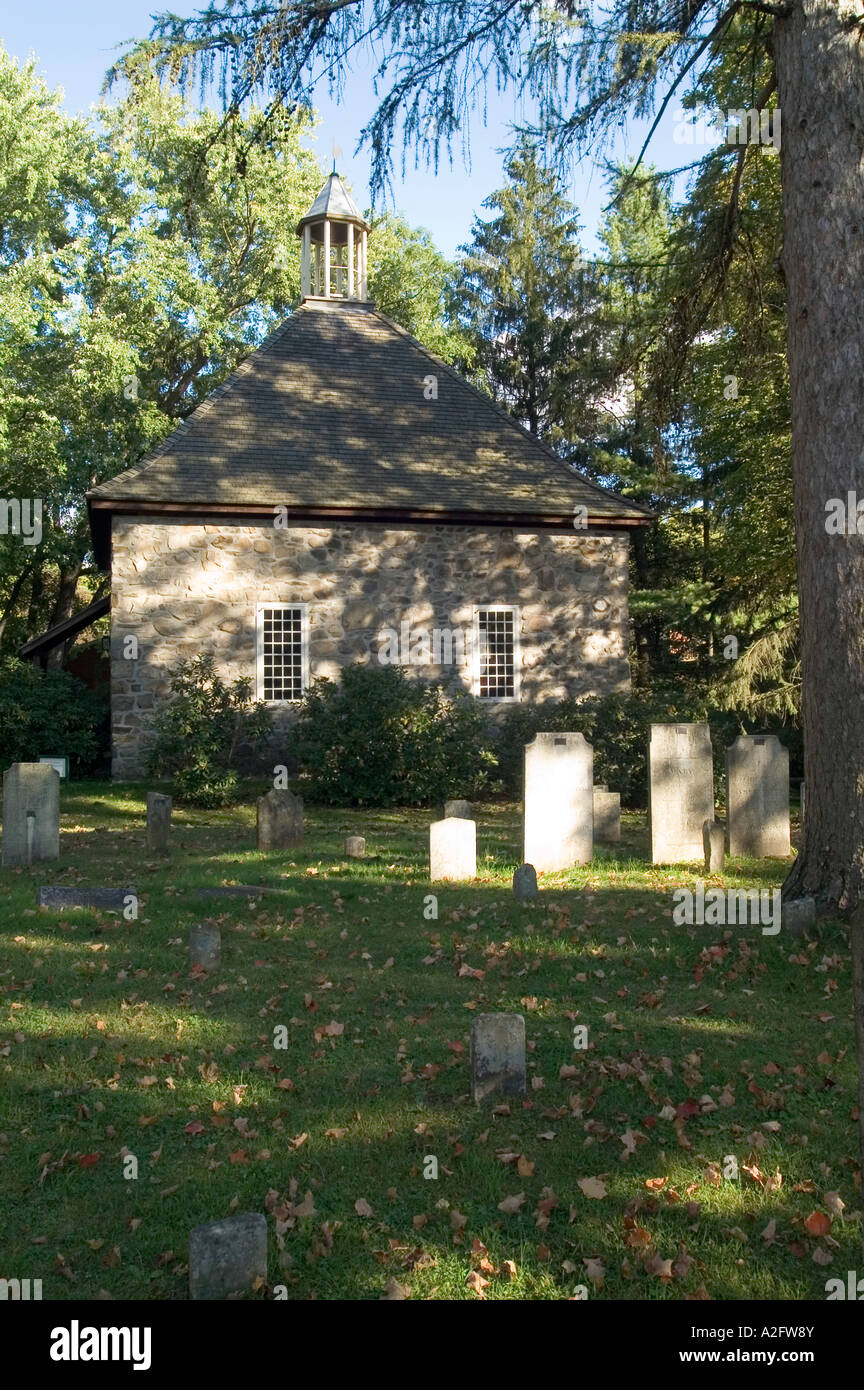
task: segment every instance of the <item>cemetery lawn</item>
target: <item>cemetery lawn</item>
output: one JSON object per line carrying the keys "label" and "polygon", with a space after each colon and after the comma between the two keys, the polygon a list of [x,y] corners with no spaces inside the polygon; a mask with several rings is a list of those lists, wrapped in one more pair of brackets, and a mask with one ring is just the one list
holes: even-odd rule
{"label": "cemetery lawn", "polygon": [[[144,847],[144,787],[63,784],[60,863],[3,872],[0,927],[0,1277],[42,1279],[44,1299],[186,1299],[189,1228],[236,1212],[268,1212],[270,1284],[250,1297],[302,1299],[568,1299],[581,1284],[591,1299],[825,1299],[825,1281],[861,1264],[850,965],[845,929],[828,921],[811,943],[746,927],[673,926],[671,891],[697,882],[694,868],[652,868],[641,817],[626,817],[622,846],[598,849],[593,865],[541,880],[542,896],[532,905],[515,904],[509,886],[520,852],[518,807],[478,807],[478,881],[458,887],[428,884],[428,810],[338,811],[307,808],[305,847],[290,854],[255,851],[254,798],[223,812],[175,808],[171,862],[150,859]],[[469,1101],[468,1044],[472,1014],[501,1010],[525,1014],[530,1085],[525,1101],[480,1111]],[[35,909],[36,888],[45,883],[136,888],[140,915]],[[189,973],[188,928],[209,918],[222,926],[222,972],[212,977]],[[786,874],[782,861],[731,861],[708,885],[774,888]],[[279,892],[251,900],[195,897],[202,885],[268,884]],[[340,851],[346,833],[365,834],[368,858],[349,862]],[[589,1050],[574,1050],[574,1025],[587,1026]],[[438,921],[424,919],[424,897],[438,896]]]}

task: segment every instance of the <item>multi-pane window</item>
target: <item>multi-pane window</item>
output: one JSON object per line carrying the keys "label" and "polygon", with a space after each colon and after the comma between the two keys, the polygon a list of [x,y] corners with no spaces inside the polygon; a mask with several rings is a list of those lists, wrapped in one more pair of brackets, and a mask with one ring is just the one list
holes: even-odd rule
{"label": "multi-pane window", "polygon": [[495,700],[514,700],[519,698],[518,643],[518,609],[510,607],[477,608],[475,615],[475,694],[484,699]]}
{"label": "multi-pane window", "polygon": [[266,702],[299,701],[303,696],[307,683],[306,605],[260,604],[257,613],[258,697]]}

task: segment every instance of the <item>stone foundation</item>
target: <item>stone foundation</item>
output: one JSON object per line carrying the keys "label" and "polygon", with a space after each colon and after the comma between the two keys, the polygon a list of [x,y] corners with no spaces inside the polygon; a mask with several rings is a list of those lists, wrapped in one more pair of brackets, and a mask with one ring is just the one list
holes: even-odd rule
{"label": "stone foundation", "polygon": [[[515,604],[520,610],[520,702],[628,692],[628,538],[620,532],[538,532],[446,526],[398,528],[381,525],[279,528],[271,525],[172,523],[145,517],[113,519],[111,650],[113,777],[122,780],[144,776],[155,713],[169,692],[169,672],[181,659],[211,652],[224,679],[256,678],[256,604],[307,603],[309,622],[309,678],[335,678],[347,663],[378,661],[382,629],[460,629],[471,634],[474,607]],[[471,691],[470,657],[450,665],[409,665],[408,671],[426,679],[455,676]],[[282,732],[296,713],[296,705],[275,706],[277,735],[274,748],[262,750],[261,766],[272,767]],[[488,702],[493,714],[505,710],[509,702]]]}

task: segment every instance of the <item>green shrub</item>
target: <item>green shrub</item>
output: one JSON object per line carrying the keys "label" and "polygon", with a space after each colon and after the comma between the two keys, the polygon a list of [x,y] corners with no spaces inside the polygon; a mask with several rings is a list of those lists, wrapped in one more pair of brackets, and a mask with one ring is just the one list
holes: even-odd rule
{"label": "green shrub", "polygon": [[472,796],[486,784],[494,759],[485,711],[472,697],[438,682],[426,683],[407,677],[401,668],[354,665],[344,668],[339,685],[326,680],[315,680],[304,700],[300,717],[292,733],[292,749],[298,761],[305,789],[314,800],[337,805],[429,805],[455,794]]}
{"label": "green shrub", "polygon": [[39,756],[69,756],[70,772],[81,773],[89,770],[99,754],[97,731],[105,715],[100,699],[79,680],[61,669],[44,671],[30,663],[11,658],[0,660],[0,770],[18,761],[37,761]]}
{"label": "green shrub", "polygon": [[157,738],[149,762],[151,774],[173,776],[177,798],[207,808],[228,804],[237,794],[237,763],[244,745],[268,738],[272,731],[271,715],[263,703],[251,701],[251,681],[242,678],[229,685],[218,676],[212,656],[203,655],[179,664],[171,673],[172,700],[158,713],[155,723]]}

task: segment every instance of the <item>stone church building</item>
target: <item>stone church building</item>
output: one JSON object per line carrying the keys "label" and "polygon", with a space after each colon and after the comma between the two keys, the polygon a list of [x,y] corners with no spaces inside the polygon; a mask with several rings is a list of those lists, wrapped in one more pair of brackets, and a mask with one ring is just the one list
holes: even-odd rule
{"label": "stone church building", "polygon": [[454,678],[498,713],[513,702],[628,691],[628,531],[651,521],[650,512],[590,483],[413,338],[375,309],[367,294],[367,223],[334,172],[301,222],[301,305],[150,456],[88,494],[96,558],[111,574],[112,775],[121,780],[144,775],[155,713],[168,694],[170,671],[182,659],[209,651],[225,678],[247,677],[283,727],[313,678],[335,678],[348,663],[398,661],[421,678]]}

